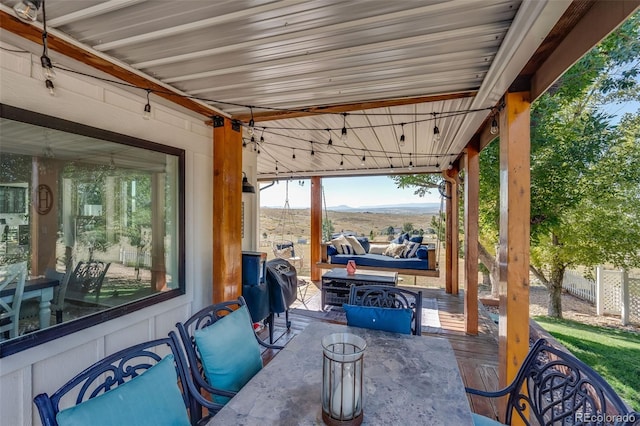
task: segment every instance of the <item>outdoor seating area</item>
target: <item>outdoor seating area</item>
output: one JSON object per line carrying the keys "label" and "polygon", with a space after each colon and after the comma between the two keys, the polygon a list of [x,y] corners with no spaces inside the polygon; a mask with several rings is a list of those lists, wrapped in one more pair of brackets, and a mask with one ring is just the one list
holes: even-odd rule
{"label": "outdoor seating area", "polygon": [[[0,0],[0,390],[0,423],[20,425],[149,424],[219,425],[400,425],[591,424],[640,426],[640,371],[634,363],[640,346],[639,182],[633,171],[640,170],[638,80],[640,0],[508,0],[367,2],[366,8],[339,1],[264,0],[247,2],[102,0],[75,3],[46,0]],[[591,298],[591,310],[563,306],[564,284]],[[602,330],[591,314],[619,318],[620,328]],[[546,296],[538,307],[531,296]],[[568,279],[572,272],[588,280]]]}

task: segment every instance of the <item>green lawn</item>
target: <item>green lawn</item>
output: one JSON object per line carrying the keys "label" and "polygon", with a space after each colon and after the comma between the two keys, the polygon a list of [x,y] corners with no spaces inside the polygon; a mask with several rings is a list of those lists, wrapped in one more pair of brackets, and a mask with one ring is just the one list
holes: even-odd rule
{"label": "green lawn", "polygon": [[587,325],[573,321],[555,319],[543,316],[534,318],[538,323],[577,357],[598,372],[634,410],[640,411],[640,334],[612,329]]}

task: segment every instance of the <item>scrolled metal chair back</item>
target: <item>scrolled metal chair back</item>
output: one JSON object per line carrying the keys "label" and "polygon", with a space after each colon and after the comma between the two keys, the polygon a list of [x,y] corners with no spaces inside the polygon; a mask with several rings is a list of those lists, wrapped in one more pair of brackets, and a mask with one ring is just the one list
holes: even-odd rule
{"label": "scrolled metal chair back", "polygon": [[516,377],[510,386],[511,390],[507,404],[506,423],[510,425],[514,416],[521,418],[526,425],[587,424],[618,425],[631,425],[640,420],[637,413],[633,413],[604,379],[591,368],[570,354],[548,344],[545,340],[541,339],[536,342],[525,359]]}

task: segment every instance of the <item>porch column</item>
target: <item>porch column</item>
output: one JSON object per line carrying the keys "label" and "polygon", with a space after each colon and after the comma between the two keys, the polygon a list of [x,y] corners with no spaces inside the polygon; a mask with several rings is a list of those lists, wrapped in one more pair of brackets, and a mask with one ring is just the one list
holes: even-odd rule
{"label": "porch column", "polygon": [[212,224],[214,237],[213,242],[212,277],[213,303],[237,298],[241,295],[242,289],[241,275],[242,271],[241,207],[242,199],[242,141],[240,125],[232,122],[227,118],[216,115],[213,119],[214,132],[213,137],[213,216]]}
{"label": "porch column", "polygon": [[311,230],[310,243],[310,252],[311,280],[313,281],[320,280],[321,275],[321,271],[317,264],[321,259],[322,227],[322,181],[320,177],[316,176],[311,178],[311,195],[310,208],[311,222],[310,226]]}
{"label": "porch column", "polygon": [[465,156],[464,212],[465,240],[465,296],[464,300],[465,332],[474,335],[478,334],[478,231],[479,209],[479,140],[475,138],[467,145]]}
{"label": "porch column", "polygon": [[511,382],[516,374],[529,349],[529,253],[530,229],[530,91],[509,93],[505,94],[505,108],[500,114],[500,226],[499,237],[500,241],[499,256],[500,279],[499,286],[500,308],[499,331],[499,381],[501,388]]}
{"label": "porch column", "polygon": [[443,175],[445,179],[449,184],[447,188],[446,213],[446,232],[445,239],[446,243],[445,252],[446,273],[445,278],[445,287],[446,293],[457,295],[458,291],[459,272],[458,249],[459,242],[458,235],[459,224],[458,213],[458,207],[459,203],[458,196],[458,177],[459,171],[457,165],[451,169],[444,172]]}

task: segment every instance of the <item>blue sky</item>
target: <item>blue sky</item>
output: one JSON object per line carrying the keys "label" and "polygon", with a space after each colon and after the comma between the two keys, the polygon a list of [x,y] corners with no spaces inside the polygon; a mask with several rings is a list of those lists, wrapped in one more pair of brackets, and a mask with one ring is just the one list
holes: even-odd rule
{"label": "blue sky", "polygon": [[[440,197],[436,190],[431,196],[421,197],[413,194],[413,189],[398,189],[391,178],[384,176],[376,176],[374,177],[324,178],[323,182],[327,206],[331,207],[341,205],[347,205],[353,207],[370,206],[394,204],[423,203],[427,202],[440,203]],[[289,182],[289,203],[292,208],[308,208],[310,204],[310,180],[304,180],[304,186],[300,186],[297,179]],[[286,196],[286,185],[283,181],[260,192],[261,207],[284,207]]]}
{"label": "blue sky", "polygon": [[[440,203],[440,197],[437,191],[433,191],[430,195],[421,198],[413,194],[413,189],[398,189],[391,178],[384,176],[377,176],[373,177],[333,178],[324,178],[323,183],[325,191],[326,202],[328,207],[343,205],[354,207],[431,202],[432,203]],[[308,208],[310,204],[310,180],[304,180],[304,186],[300,186],[297,179],[289,182],[289,203],[292,208]],[[262,191],[260,197],[262,207],[284,207],[286,196],[286,183],[282,182]],[[625,113],[631,113],[640,111],[640,102],[631,102],[608,104],[605,108],[606,112],[619,116]],[[618,121],[614,119],[614,123]]]}

